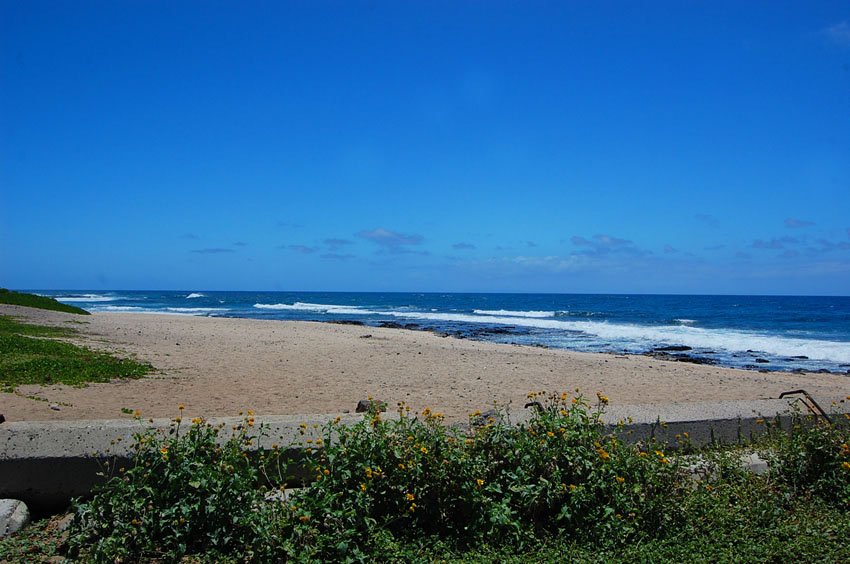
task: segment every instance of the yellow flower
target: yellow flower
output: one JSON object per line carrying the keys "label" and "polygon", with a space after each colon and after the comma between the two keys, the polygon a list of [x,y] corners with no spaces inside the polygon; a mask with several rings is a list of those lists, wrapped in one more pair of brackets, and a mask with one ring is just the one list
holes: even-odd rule
{"label": "yellow flower", "polygon": [[406,500],[409,501],[414,501],[415,497],[414,494],[410,493],[407,493],[406,496]]}
{"label": "yellow flower", "polygon": [[663,464],[668,464],[670,463],[669,459],[665,458],[661,458],[660,462]]}
{"label": "yellow flower", "polygon": [[554,432],[550,431],[547,431],[547,436],[551,438],[552,437],[554,437]]}
{"label": "yellow flower", "polygon": [[410,434],[407,438],[408,441],[411,442],[414,440],[414,437],[411,435]]}
{"label": "yellow flower", "polygon": [[850,470],[850,462],[846,461],[845,460],[842,464],[842,467],[846,470]]}
{"label": "yellow flower", "polygon": [[412,503],[409,508],[409,512],[413,513],[415,510],[417,506],[416,503]]}
{"label": "yellow flower", "polygon": [[247,423],[249,427],[253,427],[255,423],[255,419],[253,417],[249,417],[247,420]]}
{"label": "yellow flower", "polygon": [[597,392],[597,397],[600,402],[600,403],[605,404],[609,403],[609,398],[606,396],[601,394],[601,392]]}
{"label": "yellow flower", "polygon": [[141,410],[137,409],[133,412],[134,417],[139,418],[142,414]]}
{"label": "yellow flower", "polygon": [[367,478],[367,479],[371,479],[373,476],[373,472],[371,468],[370,467],[366,467],[364,471]]}
{"label": "yellow flower", "polygon": [[328,469],[324,469],[323,472],[324,475],[327,476],[331,473],[330,472]]}
{"label": "yellow flower", "polygon": [[247,415],[250,416],[254,416],[254,410],[250,409],[247,410]]}
{"label": "yellow flower", "polygon": [[606,461],[610,459],[610,455],[605,450],[600,448],[601,449],[597,449],[597,452],[600,458],[604,461]]}
{"label": "yellow flower", "polygon": [[323,444],[323,440],[322,438],[318,438],[315,440],[315,444],[317,445],[321,445]]}
{"label": "yellow flower", "polygon": [[403,463],[399,463],[398,466],[400,470],[404,470],[405,469],[405,465]]}
{"label": "yellow flower", "polygon": [[616,479],[616,481],[620,484],[624,483],[625,479],[624,477],[617,476]]}
{"label": "yellow flower", "polygon": [[185,409],[185,405],[181,403],[181,404],[178,405],[178,409],[181,411],[183,411]]}
{"label": "yellow flower", "polygon": [[577,488],[577,486],[573,484],[572,483],[569,487],[570,491],[575,491]]}
{"label": "yellow flower", "polygon": [[664,456],[664,455],[663,451],[657,450],[655,450],[655,454],[660,458],[663,458]]}
{"label": "yellow flower", "polygon": [[484,484],[484,480],[479,478],[480,479],[476,479],[476,482],[479,487],[483,486]]}
{"label": "yellow flower", "polygon": [[166,446],[164,446],[160,448],[160,453],[163,455],[167,455],[168,453],[168,447]]}
{"label": "yellow flower", "polygon": [[304,516],[300,516],[299,519],[302,522],[307,522],[310,520],[310,516],[306,515],[302,515]]}
{"label": "yellow flower", "polygon": [[363,492],[365,492],[367,488],[365,483],[361,483],[360,486],[360,490]]}
{"label": "yellow flower", "polygon": [[178,416],[174,418],[173,417],[173,421],[177,423],[180,423],[182,421],[182,417]]}
{"label": "yellow flower", "polygon": [[428,450],[425,446],[423,446],[420,448],[420,452],[423,454],[427,454]]}
{"label": "yellow flower", "polygon": [[200,417],[196,417],[191,420],[191,421],[193,425],[200,425],[203,421],[204,420]]}
{"label": "yellow flower", "polygon": [[561,401],[566,401],[568,394],[565,392],[563,392],[560,397]]}
{"label": "yellow flower", "polygon": [[474,440],[470,438],[468,438],[465,440],[465,444],[469,446],[474,444]]}
{"label": "yellow flower", "polygon": [[646,457],[648,454],[645,452],[642,451],[638,453],[639,458],[640,457]]}

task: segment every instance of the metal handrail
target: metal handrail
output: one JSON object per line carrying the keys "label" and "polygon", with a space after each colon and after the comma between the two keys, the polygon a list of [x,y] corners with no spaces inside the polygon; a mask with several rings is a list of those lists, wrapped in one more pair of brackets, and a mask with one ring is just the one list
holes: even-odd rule
{"label": "metal handrail", "polygon": [[811,412],[815,415],[820,415],[828,421],[830,425],[835,425],[829,416],[810,394],[803,389],[799,389],[781,393],[778,398],[783,400],[786,396],[797,395],[803,395],[808,402],[804,401],[802,402],[808,409]]}

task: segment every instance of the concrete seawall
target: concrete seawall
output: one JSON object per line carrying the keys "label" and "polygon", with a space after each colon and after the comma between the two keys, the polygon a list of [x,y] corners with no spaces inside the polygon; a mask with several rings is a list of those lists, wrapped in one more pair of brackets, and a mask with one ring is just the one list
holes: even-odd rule
{"label": "concrete seawall", "polygon": [[[128,463],[131,457],[134,435],[148,428],[167,430],[173,424],[169,419],[139,420],[122,420],[59,422],[8,422],[0,425],[0,498],[14,498],[24,501],[37,512],[64,508],[72,497],[84,496],[105,479],[102,473]],[[653,438],[674,448],[679,437],[687,432],[691,443],[698,446],[713,443],[735,443],[766,432],[765,419],[776,419],[787,428],[793,411],[808,412],[796,399],[627,406],[608,406],[603,417],[609,431],[616,432],[624,441],[633,442]],[[274,445],[302,445],[305,438],[319,438],[321,427],[338,416],[344,424],[359,422],[362,416],[353,414],[265,416],[255,418],[257,427],[263,426],[264,432],[251,448],[256,450],[269,449]],[[227,440],[233,427],[243,422],[243,418],[221,418],[208,421],[213,424],[223,424],[222,440]],[[832,409],[845,424],[844,413],[850,413],[850,404],[843,403]],[[529,409],[509,415],[512,422],[520,422],[530,417]],[[296,459],[301,449],[290,448],[290,454]],[[306,424],[305,435],[301,436],[302,424]],[[386,413],[385,418],[395,417],[394,413]]]}

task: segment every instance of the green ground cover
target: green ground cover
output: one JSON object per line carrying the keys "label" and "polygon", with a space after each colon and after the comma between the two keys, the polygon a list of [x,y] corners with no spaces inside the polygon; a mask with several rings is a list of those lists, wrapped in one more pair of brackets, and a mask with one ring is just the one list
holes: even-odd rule
{"label": "green ground cover", "polygon": [[[224,444],[218,434],[231,432],[196,419],[190,422],[177,418],[170,432],[144,431],[136,437],[133,466],[117,472],[90,501],[76,504],[74,521],[66,538],[51,534],[45,521],[12,539],[0,542],[0,556],[13,560],[26,549],[32,555],[62,554],[89,561],[273,562],[277,561],[516,562],[536,561],[617,562],[767,562],[784,560],[790,555],[802,561],[850,561],[850,430],[799,419],[790,434],[775,429],[758,443],[746,446],[771,459],[771,472],[759,476],[740,469],[740,451],[726,447],[697,450],[705,478],[695,482],[685,466],[695,464],[693,454],[671,453],[654,444],[627,444],[604,432],[598,414],[582,399],[563,395],[549,396],[542,411],[528,422],[513,426],[495,417],[468,431],[444,425],[441,416],[428,410],[414,416],[401,404],[398,420],[386,420],[374,412],[355,425],[329,424],[316,439],[306,427],[298,449],[312,475],[308,483],[295,483],[283,449],[273,448],[251,456],[247,449],[263,433],[250,413]],[[283,497],[281,488],[302,486]]]}
{"label": "green ground cover", "polygon": [[84,315],[90,315],[89,311],[70,305],[64,304],[52,298],[26,293],[17,292],[2,288],[0,288],[0,304],[6,304],[70,313]]}
{"label": "green ground cover", "polygon": [[74,335],[75,331],[69,328],[51,327],[23,323],[8,316],[0,316],[0,391],[11,392],[21,384],[55,384],[59,383],[78,386],[96,382],[106,382],[118,378],[138,378],[154,370],[149,364],[130,359],[125,359],[54,339]]}

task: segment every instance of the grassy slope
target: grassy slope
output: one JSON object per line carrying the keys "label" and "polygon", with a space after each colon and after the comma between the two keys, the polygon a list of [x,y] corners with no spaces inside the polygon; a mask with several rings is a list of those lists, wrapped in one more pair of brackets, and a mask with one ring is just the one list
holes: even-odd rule
{"label": "grassy slope", "polygon": [[0,287],[0,304],[6,304],[70,313],[84,315],[89,315],[89,312],[80,308],[61,303],[52,298],[25,293],[15,292]]}
{"label": "grassy slope", "polygon": [[138,378],[152,371],[151,365],[133,360],[118,358],[110,354],[95,351],[64,342],[52,340],[53,337],[66,337],[74,334],[73,329],[32,325],[19,322],[7,316],[0,316],[0,390],[8,392],[23,384],[49,384],[60,383],[79,386],[94,382],[106,382],[118,378]]}

